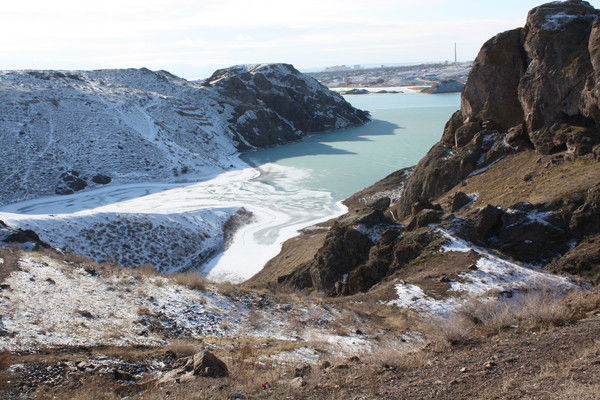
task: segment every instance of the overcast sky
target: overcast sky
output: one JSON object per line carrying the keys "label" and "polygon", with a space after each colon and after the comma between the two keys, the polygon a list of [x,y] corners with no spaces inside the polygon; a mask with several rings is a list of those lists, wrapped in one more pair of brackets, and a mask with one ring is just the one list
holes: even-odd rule
{"label": "overcast sky", "polygon": [[[409,63],[453,59],[453,42],[458,42],[459,60],[472,60],[483,42],[498,32],[524,25],[527,10],[545,1],[523,0],[180,0],[19,0],[3,0],[0,10],[0,69],[80,69],[146,67],[153,69],[163,69],[187,78],[205,78],[215,69],[235,64],[273,62],[288,62],[303,70],[313,70],[327,65],[354,64]],[[600,0],[590,1],[598,9]]]}

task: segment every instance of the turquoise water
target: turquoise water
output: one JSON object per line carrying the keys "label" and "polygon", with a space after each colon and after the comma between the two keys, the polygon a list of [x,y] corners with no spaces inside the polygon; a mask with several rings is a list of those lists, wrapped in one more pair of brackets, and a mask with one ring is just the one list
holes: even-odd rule
{"label": "turquoise water", "polygon": [[[419,160],[441,136],[444,125],[451,115],[459,108],[460,95],[456,93],[433,95],[413,93],[409,94],[377,94],[350,96],[344,96],[354,106],[371,112],[372,121],[364,126],[332,132],[312,135],[302,141],[244,154],[243,159],[252,164],[258,166],[269,163],[300,169],[306,172],[302,180],[302,185],[309,189],[330,192],[334,200],[341,200],[384,177],[395,170],[416,164]],[[278,179],[266,171],[258,178],[266,183],[277,184]]]}
{"label": "turquoise water", "polygon": [[209,279],[239,281],[249,278],[261,269],[265,263],[279,252],[283,242],[296,235],[299,230],[340,215],[346,211],[338,202],[396,170],[415,164],[441,136],[444,124],[459,105],[459,94],[432,95],[409,93],[403,94],[375,94],[345,97],[356,107],[370,111],[373,119],[369,124],[356,128],[312,135],[302,141],[244,154],[243,159],[258,167],[230,171],[209,180],[187,185],[159,184],[140,184],[110,187],[68,196],[60,196],[15,204],[0,210],[16,214],[3,214],[1,219],[17,224],[29,219],[50,232],[57,232],[54,222],[56,214],[81,213],[85,215],[103,212],[174,214],[233,207],[244,207],[254,215],[254,221],[237,230],[230,246],[205,265],[203,272]]}

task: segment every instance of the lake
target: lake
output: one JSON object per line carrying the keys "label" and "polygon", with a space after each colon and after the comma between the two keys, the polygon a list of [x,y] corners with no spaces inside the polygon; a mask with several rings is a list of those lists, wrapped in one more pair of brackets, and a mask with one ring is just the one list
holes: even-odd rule
{"label": "lake", "polygon": [[[237,231],[229,248],[203,266],[202,273],[212,280],[243,281],[258,272],[266,262],[278,253],[284,241],[296,235],[300,229],[343,214],[346,210],[340,201],[398,169],[416,164],[419,160],[441,136],[444,125],[451,115],[459,108],[460,94],[431,95],[416,93],[399,94],[372,94],[345,97],[354,106],[371,112],[372,121],[361,127],[311,135],[301,141],[247,153],[241,156],[250,166],[245,169],[230,171],[208,180],[191,184],[167,184],[155,183],[112,186],[67,196],[55,196],[13,204],[0,208],[2,219],[17,226],[26,223],[33,228],[41,227],[46,241],[59,243],[62,237],[56,221],[61,220],[60,216],[85,216],[109,213],[151,214],[165,215],[165,221],[171,215],[209,209],[215,210],[243,206],[254,214],[255,220]],[[85,246],[77,251],[84,254],[90,249]]]}

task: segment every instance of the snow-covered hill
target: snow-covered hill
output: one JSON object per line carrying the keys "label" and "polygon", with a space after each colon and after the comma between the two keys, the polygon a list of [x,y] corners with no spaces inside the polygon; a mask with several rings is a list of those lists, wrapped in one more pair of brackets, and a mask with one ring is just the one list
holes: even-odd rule
{"label": "snow-covered hill", "polygon": [[164,182],[191,181],[245,165],[236,157],[239,150],[272,145],[297,139],[307,133],[347,127],[367,122],[368,114],[352,107],[339,95],[330,91],[313,79],[284,64],[264,64],[251,66],[239,66],[217,71],[205,82],[186,81],[167,72],[138,69],[84,71],[3,71],[0,76],[0,205],[50,194],[64,194],[108,184],[156,181]]}

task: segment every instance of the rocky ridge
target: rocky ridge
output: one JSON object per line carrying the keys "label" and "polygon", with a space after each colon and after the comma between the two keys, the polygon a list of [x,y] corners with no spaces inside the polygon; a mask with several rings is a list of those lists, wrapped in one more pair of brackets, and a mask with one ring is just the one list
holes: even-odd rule
{"label": "rocky ridge", "polygon": [[[392,298],[397,295],[414,299],[401,304],[415,306],[434,299],[454,299],[456,291],[469,293],[480,282],[508,282],[518,268],[542,267],[598,280],[600,248],[598,242],[600,205],[597,194],[600,189],[600,116],[598,112],[597,43],[600,39],[600,12],[584,1],[549,2],[531,10],[525,27],[499,34],[484,44],[475,62],[462,95],[461,109],[448,121],[441,139],[413,169],[398,172],[347,200],[351,212],[346,215],[305,233],[283,248],[282,253],[268,264],[266,269],[248,282],[247,286],[316,291],[335,296],[357,294],[368,291],[371,297]],[[524,289],[502,284],[495,287],[510,295]],[[296,257],[294,247],[305,253],[303,257]],[[286,260],[303,260],[294,264]]]}

